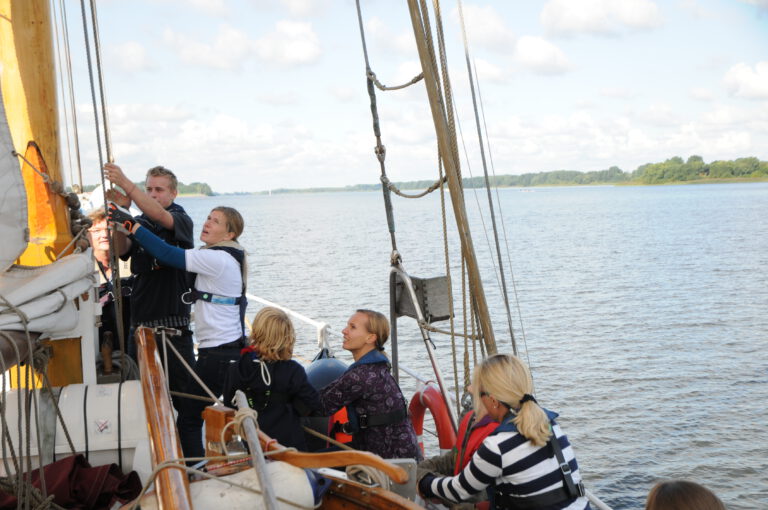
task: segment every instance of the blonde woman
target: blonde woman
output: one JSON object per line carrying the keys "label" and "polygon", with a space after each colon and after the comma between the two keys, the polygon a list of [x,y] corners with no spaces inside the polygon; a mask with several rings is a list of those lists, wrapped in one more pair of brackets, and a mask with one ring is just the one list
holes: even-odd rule
{"label": "blonde woman", "polygon": [[343,331],[343,348],[352,354],[354,361],[341,376],[320,390],[321,413],[329,416],[345,406],[350,420],[343,431],[353,436],[352,445],[358,449],[372,452],[384,458],[413,458],[421,461],[421,454],[402,393],[391,373],[389,359],[382,353],[389,334],[389,323],[382,313],[360,308],[349,319]]}
{"label": "blonde woman", "polygon": [[483,405],[492,419],[500,423],[496,430],[485,439],[466,467],[456,476],[448,477],[426,474],[419,482],[419,490],[425,498],[437,497],[455,503],[462,501],[483,490],[487,490],[492,508],[507,508],[583,510],[589,508],[572,448],[567,438],[555,421],[557,414],[541,408],[532,394],[533,390],[532,381],[527,367],[517,357],[509,355],[495,355],[486,359],[476,368],[472,384],[477,413]]}
{"label": "blonde woman", "polygon": [[241,390],[247,396],[250,407],[258,411],[258,424],[264,432],[284,446],[306,450],[306,443],[300,417],[308,415],[318,407],[318,394],[308,381],[304,368],[297,362],[292,360],[295,337],[294,328],[290,319],[282,310],[272,307],[264,307],[254,318],[248,347],[243,349],[240,359],[229,368],[224,388],[224,402],[230,406],[236,390]]}
{"label": "blonde woman", "polygon": [[[186,304],[195,303],[195,336],[199,347],[197,359],[193,361],[193,370],[214,395],[220,395],[229,362],[236,360],[245,344],[244,327],[244,313],[247,302],[245,295],[247,270],[245,249],[237,241],[244,229],[244,221],[240,213],[231,207],[219,206],[210,211],[199,238],[205,244],[199,249],[182,249],[167,243],[115,204],[110,202],[109,220],[131,235],[131,239],[156,260],[158,267],[167,266],[196,274],[193,289],[180,297]],[[208,404],[204,399],[179,398],[177,424],[181,444],[185,457],[198,458],[204,455],[202,435],[203,420],[201,413]],[[207,397],[207,394],[195,379],[190,379],[184,393]]]}

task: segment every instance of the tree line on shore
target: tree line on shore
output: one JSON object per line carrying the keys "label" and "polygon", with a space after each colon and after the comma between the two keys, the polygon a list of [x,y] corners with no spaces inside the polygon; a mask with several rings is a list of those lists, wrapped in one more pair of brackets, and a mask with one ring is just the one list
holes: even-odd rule
{"label": "tree line on shore", "polygon": [[[584,172],[573,170],[562,170],[514,175],[489,176],[490,186],[501,187],[569,186],[580,185],[646,185],[733,180],[768,180],[768,161],[762,161],[755,157],[746,157],[733,160],[717,160],[706,164],[701,156],[693,155],[686,160],[676,156],[659,163],[647,163],[630,172],[626,172],[614,165],[605,170]],[[324,192],[337,191],[371,191],[380,189],[381,185],[377,184],[361,184],[339,187],[292,189],[287,188],[273,189],[271,193]],[[212,196],[217,195],[207,183],[195,182],[188,184],[178,182],[179,195],[199,195]],[[392,183],[400,189],[422,189],[431,186],[434,181],[419,180]],[[486,184],[483,176],[462,179],[465,188],[480,188]],[[84,191],[92,191],[97,185],[86,185]],[[143,186],[144,182],[137,182],[136,185]],[[250,194],[248,191],[235,194]]]}
{"label": "tree line on shore", "polygon": [[[659,163],[647,163],[630,172],[625,172],[615,165],[605,170],[584,172],[573,170],[562,170],[514,175],[505,175],[489,176],[490,186],[503,187],[567,186],[580,185],[611,185],[626,184],[647,185],[732,180],[768,180],[768,162],[762,161],[755,157],[747,157],[729,161],[719,160],[706,164],[701,156],[694,155],[685,160],[680,157],[674,157]],[[271,193],[284,193],[330,191],[370,191],[380,189],[381,184],[361,184],[334,188],[276,189]],[[432,185],[434,181],[420,180],[419,181],[395,182],[394,185],[401,189],[423,189]],[[485,179],[481,176],[462,179],[465,188],[477,188],[485,186]]]}
{"label": "tree line on shore", "polygon": [[[208,183],[194,182],[189,184],[185,184],[181,182],[178,182],[177,190],[179,195],[200,195],[211,196],[216,195]],[[91,192],[99,185],[83,185],[83,192]],[[144,185],[144,181],[133,183],[143,188]]]}

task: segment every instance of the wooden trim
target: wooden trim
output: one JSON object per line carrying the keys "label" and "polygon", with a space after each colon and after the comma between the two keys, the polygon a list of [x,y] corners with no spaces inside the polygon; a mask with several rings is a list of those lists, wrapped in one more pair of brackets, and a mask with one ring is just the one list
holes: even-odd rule
{"label": "wooden trim", "polygon": [[[150,442],[151,455],[153,468],[161,463],[183,457],[166,380],[158,354],[152,328],[141,327],[136,330],[135,338],[137,343],[140,373]],[[186,473],[183,469],[168,468],[161,471],[155,479],[155,492],[160,510],[192,510],[189,482]]]}
{"label": "wooden trim", "polygon": [[[386,461],[379,456],[369,452],[354,450],[318,453],[308,453],[288,450],[270,455],[270,458],[283,461],[299,467],[308,468],[335,467],[355,464],[371,466],[383,472],[395,482],[401,484],[408,480],[407,472],[402,468]],[[260,430],[259,431],[259,440],[265,453],[285,448]]]}

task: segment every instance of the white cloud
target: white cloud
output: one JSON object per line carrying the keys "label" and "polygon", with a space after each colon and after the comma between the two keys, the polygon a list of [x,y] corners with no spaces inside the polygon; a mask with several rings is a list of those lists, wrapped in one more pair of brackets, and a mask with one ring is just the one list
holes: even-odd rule
{"label": "white cloud", "polygon": [[327,8],[328,4],[328,0],[281,0],[281,2],[288,10],[291,15],[301,17],[307,17],[321,12]]}
{"label": "white cloud", "polygon": [[615,35],[626,29],[644,30],[657,27],[663,22],[658,6],[651,0],[550,0],[544,7],[541,13],[540,18],[543,25],[549,32],[561,35],[574,35],[582,33],[587,33],[607,35]]}
{"label": "white cloud", "polygon": [[196,9],[197,9],[210,15],[219,16],[228,14],[229,10],[226,4],[226,0],[179,0],[179,3],[189,5]]}
{"label": "white cloud", "polygon": [[744,63],[735,64],[725,75],[723,80],[729,92],[732,96],[748,99],[768,99],[768,61],[757,62],[753,68]]}
{"label": "white cloud", "polygon": [[[417,51],[412,30],[404,30],[396,34],[389,29],[389,25],[380,18],[373,16],[366,22],[365,26],[366,38],[374,42],[378,46],[398,53],[404,55],[413,56]],[[368,49],[370,55],[372,50],[371,46]]]}
{"label": "white cloud", "polygon": [[356,99],[360,96],[360,92],[359,88],[357,88],[346,86],[335,86],[329,89],[330,94],[335,97],[340,101],[345,103],[350,102]]}
{"label": "white cloud", "polygon": [[[498,11],[491,6],[480,7],[475,5],[468,4],[463,7],[464,17],[470,43],[501,52],[508,52],[513,46],[515,42],[515,35],[504,23],[503,18]],[[458,9],[454,9],[454,16],[458,21]]]}
{"label": "white cloud", "polygon": [[280,65],[289,66],[308,64],[317,60],[321,54],[320,41],[311,24],[304,22],[287,21],[283,20],[277,22],[273,31],[258,39],[254,44],[254,48],[260,59]]}
{"label": "white cloud", "polygon": [[503,83],[506,79],[504,71],[499,67],[485,59],[477,58],[474,62],[477,74],[481,83],[489,82],[496,83]]}
{"label": "white cloud", "polygon": [[131,41],[115,46],[110,50],[113,57],[112,63],[116,64],[122,70],[128,72],[144,71],[152,69],[155,67],[151,60],[148,56],[145,47],[139,43],[134,41]]}
{"label": "white cloud", "polygon": [[760,8],[768,9],[768,0],[739,0],[741,1],[748,4],[755,5]]}
{"label": "white cloud", "polygon": [[706,88],[701,87],[697,87],[690,90],[690,96],[695,99],[702,101],[710,101],[714,99],[714,95],[711,90]]}
{"label": "white cloud", "polygon": [[238,69],[252,52],[253,43],[245,33],[233,27],[224,25],[220,27],[215,40],[209,44],[201,42],[186,35],[167,29],[164,33],[164,40],[176,53],[182,62],[217,69]]}
{"label": "white cloud", "polygon": [[279,90],[270,90],[259,95],[258,97],[260,101],[273,106],[285,106],[299,104],[300,98],[294,90],[288,89],[281,89]]}
{"label": "white cloud", "polygon": [[605,87],[600,90],[600,95],[604,97],[612,98],[617,99],[632,99],[636,94],[631,90],[626,88],[616,87]]}
{"label": "white cloud", "polygon": [[528,36],[523,36],[518,41],[516,46],[515,59],[528,69],[541,74],[559,74],[568,71],[572,66],[563,52],[558,47],[546,40],[540,37]]}
{"label": "white cloud", "polygon": [[294,66],[306,64],[316,61],[321,54],[319,40],[310,23],[289,21],[278,21],[272,31],[255,40],[251,39],[245,32],[228,25],[222,25],[213,41],[209,43],[204,42],[186,35],[168,30],[164,34],[165,40],[183,62],[216,69],[240,69],[247,60],[254,58],[282,66]]}

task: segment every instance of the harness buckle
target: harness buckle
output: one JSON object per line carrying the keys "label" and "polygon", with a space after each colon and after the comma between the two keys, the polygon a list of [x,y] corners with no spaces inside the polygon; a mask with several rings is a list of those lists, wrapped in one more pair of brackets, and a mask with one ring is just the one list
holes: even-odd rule
{"label": "harness buckle", "polygon": [[577,492],[580,498],[581,497],[586,497],[586,490],[583,481],[580,481],[576,486]]}
{"label": "harness buckle", "polygon": [[360,429],[364,429],[369,427],[368,415],[362,414],[358,416],[358,425]]}
{"label": "harness buckle", "polygon": [[570,466],[567,462],[565,462],[559,465],[561,471],[565,476],[569,476],[571,475],[571,471]]}
{"label": "harness buckle", "polygon": [[193,291],[190,289],[182,294],[180,297],[182,303],[189,305],[193,305],[194,301],[195,300],[189,301],[186,300],[186,296],[190,295]]}

